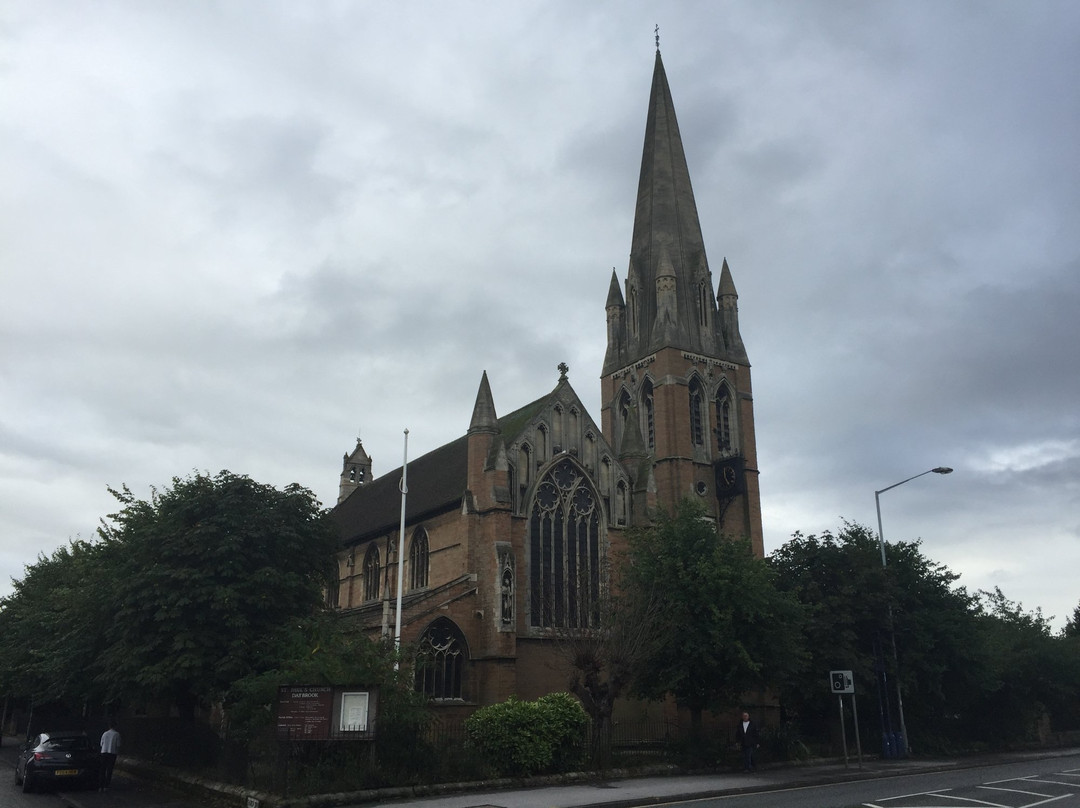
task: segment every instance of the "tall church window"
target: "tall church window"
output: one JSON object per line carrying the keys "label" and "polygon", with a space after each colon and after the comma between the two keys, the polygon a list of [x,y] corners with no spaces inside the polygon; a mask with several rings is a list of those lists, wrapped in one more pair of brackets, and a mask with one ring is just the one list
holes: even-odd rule
{"label": "tall church window", "polygon": [[329,608],[335,609],[339,607],[340,589],[340,580],[336,571],[330,576],[328,581],[325,596],[325,605]]}
{"label": "tall church window", "polygon": [[410,549],[410,589],[422,589],[428,585],[429,551],[428,535],[425,529],[421,527],[414,532]]}
{"label": "tall church window", "polygon": [[363,565],[363,579],[364,583],[363,594],[365,600],[375,600],[379,598],[380,592],[380,557],[378,549],[374,543],[368,548]]}
{"label": "tall church window", "polygon": [[651,381],[646,381],[643,387],[642,394],[643,412],[645,423],[644,428],[647,449],[651,451],[655,450],[655,412],[654,391]]}
{"label": "tall church window", "polygon": [[624,388],[619,397],[617,409],[617,423],[618,427],[617,432],[619,443],[616,447],[617,449],[621,448],[621,442],[625,439],[626,429],[629,421],[631,410],[631,398],[629,392]]}
{"label": "tall church window", "polygon": [[715,404],[716,410],[716,425],[717,447],[720,452],[724,454],[732,453],[734,447],[732,423],[732,399],[729,388],[722,383],[717,393]]}
{"label": "tall church window", "polygon": [[417,652],[415,675],[415,690],[435,700],[463,699],[463,688],[468,650],[464,635],[454,622],[445,617],[439,617],[430,624],[420,639]]}
{"label": "tall church window", "polygon": [[541,479],[536,489],[529,524],[530,578],[530,620],[532,626],[544,628],[554,627],[583,628],[596,624],[601,581],[600,537],[601,529],[600,509],[597,498],[589,482],[573,462],[567,459],[560,462]]}
{"label": "tall church window", "polygon": [[705,443],[704,439],[705,429],[704,421],[705,409],[705,397],[700,380],[695,378],[691,380],[689,390],[690,424],[692,443],[696,446],[701,446]]}
{"label": "tall church window", "polygon": [[541,461],[546,460],[549,456],[548,432],[544,423],[537,426],[537,459]]}

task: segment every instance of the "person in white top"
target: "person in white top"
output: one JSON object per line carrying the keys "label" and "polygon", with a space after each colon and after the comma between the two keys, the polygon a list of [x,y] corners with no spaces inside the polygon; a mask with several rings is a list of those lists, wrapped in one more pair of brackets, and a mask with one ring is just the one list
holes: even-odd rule
{"label": "person in white top", "polygon": [[115,721],[110,721],[109,728],[102,734],[100,742],[100,771],[99,790],[105,791],[110,785],[114,768],[120,746],[120,735],[116,728]]}

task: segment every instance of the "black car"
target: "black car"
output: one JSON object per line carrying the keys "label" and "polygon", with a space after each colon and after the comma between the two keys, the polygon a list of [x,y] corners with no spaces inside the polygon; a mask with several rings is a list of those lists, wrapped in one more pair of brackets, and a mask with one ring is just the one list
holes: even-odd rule
{"label": "black car", "polygon": [[72,731],[66,732],[41,732],[28,740],[17,757],[15,769],[15,783],[21,784],[24,792],[29,792],[37,787],[51,784],[62,787],[72,785],[93,786],[97,785],[99,773],[99,754],[85,733]]}

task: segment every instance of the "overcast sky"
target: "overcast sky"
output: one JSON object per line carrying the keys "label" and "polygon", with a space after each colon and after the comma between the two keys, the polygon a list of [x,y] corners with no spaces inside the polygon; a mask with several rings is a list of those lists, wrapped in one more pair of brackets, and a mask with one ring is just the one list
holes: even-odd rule
{"label": "overcast sky", "polygon": [[851,520],[875,527],[874,491],[942,464],[956,473],[921,477],[880,497],[886,540],[923,540],[924,554],[951,567],[970,590],[995,588],[1062,624],[1080,600],[1080,8],[1075,0],[1016,2],[486,2],[69,2],[6,0],[0,21],[0,596],[31,562],[75,537],[88,538],[116,504],[105,488],[128,484],[139,498],[195,471],[231,470],[277,486],[299,481],[332,506],[343,455],[361,435],[379,476],[401,465],[405,427],[413,459],[465,433],[484,369],[500,416],[551,391],[562,361],[597,422],[610,270],[626,275],[657,24],[715,280],[726,256],[739,293],[741,327],[753,371],[766,553],[797,531],[816,534]]}

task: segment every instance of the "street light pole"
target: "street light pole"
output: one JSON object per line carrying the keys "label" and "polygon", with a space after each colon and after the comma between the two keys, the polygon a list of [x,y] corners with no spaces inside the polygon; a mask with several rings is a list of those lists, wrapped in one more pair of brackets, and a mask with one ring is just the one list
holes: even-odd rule
{"label": "street light pole", "polygon": [[[907,751],[911,753],[911,745],[906,726],[900,680],[898,657],[893,616],[892,601],[891,596],[888,601],[888,617],[894,665],[894,675],[901,734]],[[954,469],[947,467],[936,467],[874,492],[877,515],[879,544],[883,569],[887,568],[886,548],[883,534],[880,501],[880,494],[925,475],[930,473],[941,474],[950,474]]]}

